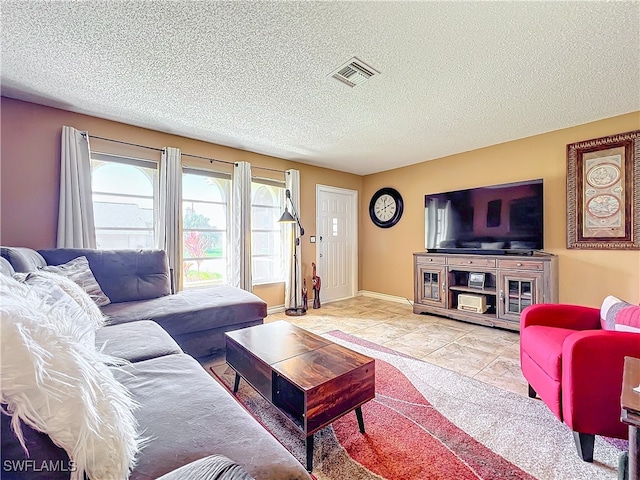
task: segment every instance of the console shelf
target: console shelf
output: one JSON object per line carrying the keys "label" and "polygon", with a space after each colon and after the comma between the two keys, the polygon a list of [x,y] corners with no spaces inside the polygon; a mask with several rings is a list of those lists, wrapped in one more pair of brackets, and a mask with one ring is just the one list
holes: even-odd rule
{"label": "console shelf", "polygon": [[477,294],[496,295],[497,291],[495,287],[493,288],[476,288],[463,286],[453,285],[454,286],[449,286],[449,290],[473,293]]}
{"label": "console shelf", "polygon": [[414,313],[425,313],[439,315],[459,320],[518,331],[521,311],[529,305],[540,303],[558,303],[557,257],[543,252],[536,252],[532,255],[482,255],[420,252],[414,254]]}

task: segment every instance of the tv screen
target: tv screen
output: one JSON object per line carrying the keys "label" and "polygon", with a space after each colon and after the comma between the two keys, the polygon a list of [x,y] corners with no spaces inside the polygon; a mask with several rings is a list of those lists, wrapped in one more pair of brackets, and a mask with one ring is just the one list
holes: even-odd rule
{"label": "tv screen", "polygon": [[469,189],[425,195],[425,248],[430,251],[446,251],[486,253],[490,252],[501,253],[530,251],[543,249],[543,179],[481,187]]}

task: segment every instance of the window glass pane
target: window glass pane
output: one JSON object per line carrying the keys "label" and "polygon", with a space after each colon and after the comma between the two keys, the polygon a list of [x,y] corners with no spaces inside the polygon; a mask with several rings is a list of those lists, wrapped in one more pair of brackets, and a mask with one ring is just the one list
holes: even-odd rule
{"label": "window glass pane", "polygon": [[92,188],[94,192],[108,192],[120,194],[139,195],[153,197],[153,182],[156,170],[118,163],[94,161],[93,166]]}
{"label": "window glass pane", "polygon": [[254,284],[284,281],[284,251],[283,227],[278,221],[284,211],[285,199],[285,188],[261,184],[253,182],[252,187],[252,274]]}
{"label": "window glass pane", "polygon": [[216,258],[222,258],[227,256],[226,247],[227,247],[226,238],[226,232],[196,231],[183,231],[184,259],[205,258],[215,257]]}
{"label": "window glass pane", "polygon": [[266,283],[272,281],[277,281],[273,278],[279,277],[284,278],[283,274],[282,261],[282,257],[253,257],[253,281],[256,283]]}
{"label": "window glass pane", "polygon": [[92,185],[97,249],[149,249],[155,247],[154,227],[155,223],[155,204],[154,193],[157,183],[157,169],[142,167],[121,163],[92,160]]}
{"label": "window glass pane", "polygon": [[188,198],[194,200],[200,200],[210,202],[217,202],[226,203],[226,197],[225,186],[221,183],[229,181],[208,176],[192,174],[183,174],[183,198]]}
{"label": "window glass pane", "polygon": [[252,253],[254,256],[275,255],[275,250],[279,245],[279,240],[280,232],[271,233],[273,232],[262,232],[254,231],[252,235]]}
{"label": "window glass pane", "polygon": [[214,259],[194,260],[187,259],[183,261],[183,272],[185,285],[194,286],[212,284],[228,284],[226,270],[227,272],[227,262],[224,257]]}
{"label": "window glass pane", "polygon": [[228,249],[229,227],[229,204],[230,180],[189,173],[184,173],[183,178],[183,278],[185,287],[209,284],[228,284],[230,268]]}
{"label": "window glass pane", "polygon": [[266,207],[254,206],[252,209],[252,230],[260,229],[265,230],[280,231],[281,227],[278,221],[282,214],[284,209],[279,207]]}
{"label": "window glass pane", "polygon": [[254,205],[279,206],[279,201],[277,199],[278,194],[274,191],[277,187],[271,187],[263,185],[258,185],[254,183],[252,187],[253,195],[253,200],[252,202]]}
{"label": "window glass pane", "polygon": [[220,229],[225,230],[227,222],[227,205],[185,201],[183,199],[183,228],[188,229]]}

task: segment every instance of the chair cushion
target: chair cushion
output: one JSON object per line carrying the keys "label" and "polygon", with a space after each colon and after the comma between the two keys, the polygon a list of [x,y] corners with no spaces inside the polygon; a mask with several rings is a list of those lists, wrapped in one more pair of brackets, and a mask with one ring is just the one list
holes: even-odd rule
{"label": "chair cushion", "polygon": [[521,332],[521,349],[528,354],[531,359],[555,381],[561,381],[562,367],[562,349],[565,339],[576,331],[572,329],[568,329],[545,326],[534,325],[526,328]]}

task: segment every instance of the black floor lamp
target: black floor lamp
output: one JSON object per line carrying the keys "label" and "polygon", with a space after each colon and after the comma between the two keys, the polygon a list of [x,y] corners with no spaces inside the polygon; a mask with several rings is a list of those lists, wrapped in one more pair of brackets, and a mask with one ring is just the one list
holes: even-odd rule
{"label": "black floor lamp", "polygon": [[[300,220],[294,205],[291,199],[291,194],[289,189],[286,190],[285,210],[278,222],[285,223],[292,223],[292,236],[294,239],[294,251],[293,255],[294,267],[294,289],[295,293],[294,298],[295,303],[293,308],[289,308],[285,310],[285,315],[290,316],[301,316],[306,314],[305,306],[299,306],[298,301],[297,268],[297,251],[300,244],[300,239],[304,234],[304,229],[301,224]],[[287,199],[292,209],[292,213],[289,212],[287,206]],[[296,235],[296,226],[299,230],[299,235]]]}

